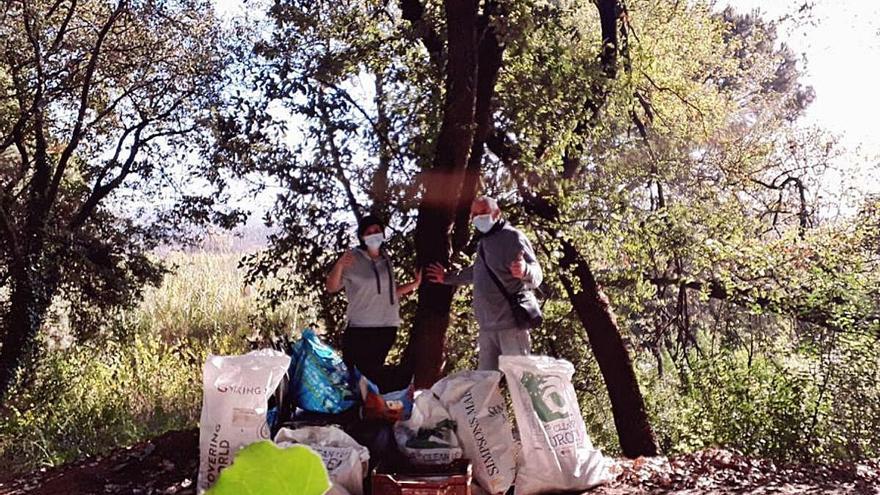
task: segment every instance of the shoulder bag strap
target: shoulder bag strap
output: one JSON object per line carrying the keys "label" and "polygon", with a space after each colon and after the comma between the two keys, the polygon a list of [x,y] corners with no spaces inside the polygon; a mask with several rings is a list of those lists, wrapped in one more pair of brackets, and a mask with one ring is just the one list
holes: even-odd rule
{"label": "shoulder bag strap", "polygon": [[511,303],[511,295],[506,289],[496,275],[486,259],[483,248],[482,243],[480,243],[479,248],[479,254],[482,259],[491,278],[501,292],[506,298]]}

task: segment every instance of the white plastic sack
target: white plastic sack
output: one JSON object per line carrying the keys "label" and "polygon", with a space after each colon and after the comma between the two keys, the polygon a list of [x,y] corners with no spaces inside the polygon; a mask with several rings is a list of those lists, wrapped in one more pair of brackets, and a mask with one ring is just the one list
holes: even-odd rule
{"label": "white plastic sack", "polygon": [[523,455],[519,457],[515,491],[516,495],[526,495],[558,491],[586,490],[609,480],[606,460],[599,450],[594,449],[588,436],[571,380],[575,368],[569,362],[544,356],[500,356],[499,367],[505,374],[512,398],[515,416],[521,439]]}
{"label": "white plastic sack", "polygon": [[462,457],[462,451],[455,433],[456,426],[454,421],[444,407],[431,391],[427,390],[421,392],[415,398],[410,419],[396,423],[394,429],[395,439],[401,452],[411,464],[426,465],[434,465],[447,464]]}
{"label": "white plastic sack", "polygon": [[309,446],[321,456],[333,484],[331,490],[328,494],[340,494],[363,495],[363,480],[367,471],[370,457],[368,449],[360,444],[338,427],[332,426],[317,426],[293,429],[283,428],[279,430],[274,439],[275,443],[282,447],[287,447],[297,443]]}
{"label": "white plastic sack", "polygon": [[200,463],[197,488],[199,493],[204,492],[216,481],[220,471],[231,464],[237,451],[248,444],[271,437],[266,421],[267,401],[278,386],[289,366],[290,358],[281,352],[266,349],[239,356],[208,356],[203,371],[203,400],[200,424]]}
{"label": "white plastic sack", "polygon": [[513,437],[511,424],[508,419],[505,403],[499,388],[501,374],[497,371],[463,371],[441,379],[431,389],[456,422],[456,434],[461,443],[464,454],[472,462],[475,478],[485,491],[490,495],[505,493],[513,483],[516,475],[516,448]]}

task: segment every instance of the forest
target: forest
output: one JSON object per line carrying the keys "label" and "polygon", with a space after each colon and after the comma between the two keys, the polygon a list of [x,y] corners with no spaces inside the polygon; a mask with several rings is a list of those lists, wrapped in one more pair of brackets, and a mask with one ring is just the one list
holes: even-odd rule
{"label": "forest", "polygon": [[[325,278],[342,252],[356,244],[355,225],[369,214],[385,219],[387,246],[402,280],[436,262],[450,270],[469,265],[477,254],[469,212],[476,196],[496,197],[505,218],[528,236],[543,269],[543,325],[531,332],[532,352],[573,362],[575,387],[589,435],[602,452],[620,458],[687,455],[715,447],[786,465],[857,463],[880,457],[880,175],[876,158],[853,163],[836,134],[803,118],[818,95],[804,79],[804,60],[780,38],[781,26],[809,22],[809,3],[781,20],[707,0],[280,0],[248,2],[241,15],[222,16],[210,0],[7,0],[0,9],[0,456],[0,472],[21,475],[196,426],[202,398],[202,366],[208,355],[243,353],[316,328],[333,347],[342,346],[346,300],[324,290]],[[472,290],[423,281],[415,295],[401,301],[401,332],[388,360],[413,372],[416,387],[428,387],[442,376],[477,367],[477,324],[471,312]]]}

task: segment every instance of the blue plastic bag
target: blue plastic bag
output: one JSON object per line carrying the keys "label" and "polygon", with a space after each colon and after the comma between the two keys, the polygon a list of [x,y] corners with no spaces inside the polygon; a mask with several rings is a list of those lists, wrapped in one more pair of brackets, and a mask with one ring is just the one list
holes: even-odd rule
{"label": "blue plastic bag", "polygon": [[341,357],[330,347],[323,343],[310,328],[303,331],[301,339],[293,344],[291,350],[292,358],[289,372],[290,380],[290,392],[295,404],[302,409],[313,412],[334,414],[348,410],[358,402],[358,398],[351,386],[349,372]]}

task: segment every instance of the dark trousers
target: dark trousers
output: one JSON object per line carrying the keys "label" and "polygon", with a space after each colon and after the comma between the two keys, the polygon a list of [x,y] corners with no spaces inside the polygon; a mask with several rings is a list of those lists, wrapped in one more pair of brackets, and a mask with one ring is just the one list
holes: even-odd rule
{"label": "dark trousers", "polygon": [[385,360],[397,337],[398,327],[354,327],[348,326],[343,335],[342,355],[344,362],[349,368],[356,367],[360,372],[374,383],[384,392],[388,392],[391,371],[384,366]]}

